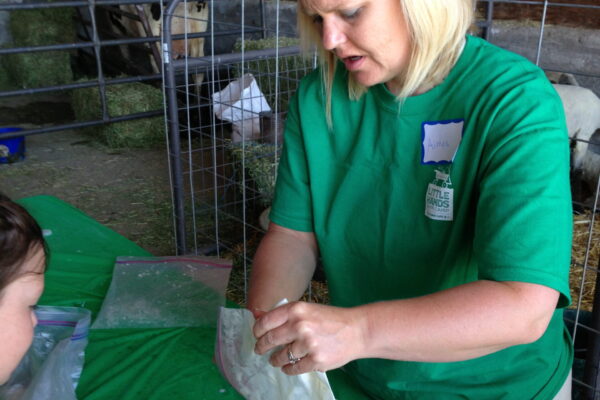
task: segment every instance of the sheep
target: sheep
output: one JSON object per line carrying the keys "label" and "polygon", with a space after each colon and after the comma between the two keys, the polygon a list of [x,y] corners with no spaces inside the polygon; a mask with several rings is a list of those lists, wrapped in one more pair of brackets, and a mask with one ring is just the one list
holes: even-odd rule
{"label": "sheep", "polygon": [[[600,99],[589,89],[579,86],[560,84],[553,84],[561,99],[565,113],[568,132],[571,143],[571,181],[573,197],[576,202],[582,201],[586,204],[590,202],[589,196],[595,192],[600,171]],[[577,82],[573,80],[558,79],[560,81]]]}
{"label": "sheep", "polygon": [[564,108],[569,138],[574,142],[572,154],[571,166],[573,170],[579,170],[583,168],[583,160],[588,149],[588,143],[592,135],[598,129],[600,129],[600,99],[589,89],[578,86],[558,84],[553,84],[560,97]]}
{"label": "sheep", "polygon": [[598,178],[600,174],[600,128],[595,130],[593,134],[590,137],[586,152],[582,160],[582,180],[588,185],[588,189],[593,193],[595,193],[598,183]]}

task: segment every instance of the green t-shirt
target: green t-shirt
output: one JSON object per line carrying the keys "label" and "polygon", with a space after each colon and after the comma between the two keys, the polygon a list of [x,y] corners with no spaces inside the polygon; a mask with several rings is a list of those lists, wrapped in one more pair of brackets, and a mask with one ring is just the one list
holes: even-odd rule
{"label": "green t-shirt", "polygon": [[417,297],[475,280],[518,281],[541,284],[558,290],[561,294],[557,310],[544,336],[532,344],[515,346],[481,358],[451,363],[400,362],[382,359],[361,359],[348,364],[345,369],[374,397],[384,399],[551,399],[564,383],[572,364],[572,345],[562,319],[562,308],[570,303],[568,284],[572,227],[572,215],[569,182],[569,146],[562,106],[559,98],[542,71],[523,58],[496,47],[470,35],[462,54],[445,81],[426,93],[406,99],[401,108],[384,84],[373,86],[357,101],[348,100],[347,73],[341,64],[337,69],[332,92],[332,130],[327,126],[320,70],[304,78],[290,106],[271,216],[273,222],[294,230],[315,232],[333,305],[348,307],[377,301]]}

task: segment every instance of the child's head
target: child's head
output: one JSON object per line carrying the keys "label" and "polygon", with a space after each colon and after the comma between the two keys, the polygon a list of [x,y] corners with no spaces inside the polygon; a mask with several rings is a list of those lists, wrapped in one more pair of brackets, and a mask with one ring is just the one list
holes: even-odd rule
{"label": "child's head", "polygon": [[44,274],[46,266],[47,251],[41,228],[29,213],[22,207],[0,193],[0,355],[0,384],[5,383],[31,344],[33,336],[33,329],[37,322],[33,309],[42,293],[44,286]]}

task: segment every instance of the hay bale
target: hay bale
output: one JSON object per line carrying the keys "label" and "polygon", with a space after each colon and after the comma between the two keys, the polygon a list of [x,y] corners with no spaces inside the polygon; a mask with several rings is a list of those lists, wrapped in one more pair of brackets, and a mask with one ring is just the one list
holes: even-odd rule
{"label": "hay bale", "polygon": [[[164,143],[164,118],[160,116],[151,118],[145,118],[85,128],[84,132],[93,136],[110,147],[115,148],[127,147],[132,148],[149,148]],[[129,83],[125,84],[106,86],[106,98],[108,114],[113,117],[157,110],[161,109],[163,105],[162,91],[152,86],[141,83]],[[93,87],[74,90],[72,94],[72,105],[77,121],[97,120],[102,118],[99,88]]]}
{"label": "hay bale", "polygon": [[[29,10],[14,10],[10,16],[10,29],[14,42],[13,47],[23,47],[56,44],[71,43],[75,41],[74,10],[71,6],[62,8],[37,9]],[[63,84],[72,82],[73,76],[69,51],[55,51],[51,52],[39,52],[4,55],[1,61],[11,80],[16,86],[24,88],[33,88]]]}
{"label": "hay bale", "polygon": [[18,88],[10,77],[8,72],[4,66],[4,62],[1,61],[5,58],[2,57],[0,60],[0,91],[5,91],[14,90]]}
{"label": "hay bale", "polygon": [[[296,90],[300,80],[306,73],[312,69],[312,62],[299,55],[300,56],[292,56],[280,57],[279,64],[278,111],[283,112],[287,111],[290,98]],[[244,68],[244,73],[252,73],[256,78],[259,87],[265,96],[269,105],[275,110],[276,89],[275,86],[276,58],[272,58],[247,62]],[[257,40],[244,40],[244,47],[245,51],[271,49],[276,47],[275,37]],[[279,37],[279,47],[287,47],[299,45],[299,38]],[[241,52],[242,48],[242,43],[239,39],[234,46],[234,52]],[[233,74],[237,77],[241,77],[241,66],[237,66]]]}
{"label": "hay bale", "polygon": [[[276,160],[276,154],[279,150],[275,145],[267,143],[261,143],[249,141],[244,144],[228,142],[228,146],[239,169],[241,169],[243,163],[248,173],[246,186],[251,185],[253,181],[260,196],[261,203],[265,206],[269,206],[272,202],[276,178],[276,171],[277,167]],[[242,193],[244,189],[243,182],[237,182]]]}

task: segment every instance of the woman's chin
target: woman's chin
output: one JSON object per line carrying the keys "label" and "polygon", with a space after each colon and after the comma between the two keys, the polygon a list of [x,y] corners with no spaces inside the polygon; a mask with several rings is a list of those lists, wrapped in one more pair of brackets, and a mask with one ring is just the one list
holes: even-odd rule
{"label": "woman's chin", "polygon": [[362,72],[351,72],[352,77],[355,82],[365,87],[371,87],[379,84],[384,82],[385,80],[374,75]]}
{"label": "woman's chin", "polygon": [[353,79],[354,81],[362,86],[367,87],[367,88],[378,84],[378,83],[380,83],[375,80],[368,77],[361,76],[358,74],[352,74]]}

